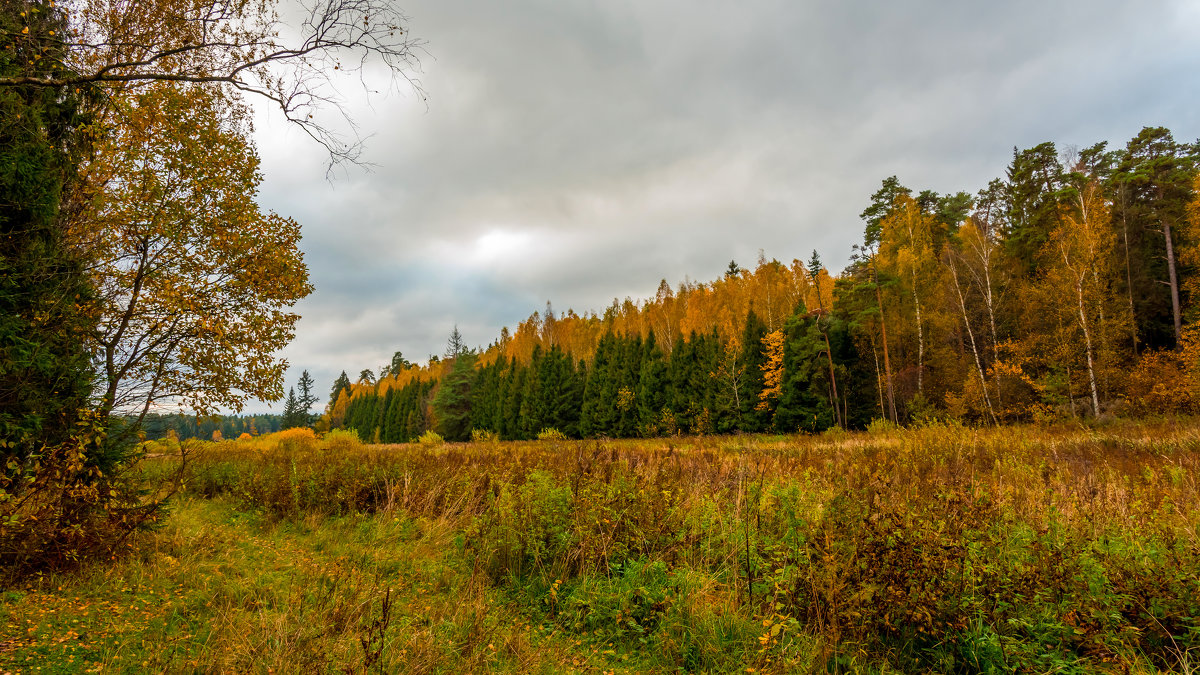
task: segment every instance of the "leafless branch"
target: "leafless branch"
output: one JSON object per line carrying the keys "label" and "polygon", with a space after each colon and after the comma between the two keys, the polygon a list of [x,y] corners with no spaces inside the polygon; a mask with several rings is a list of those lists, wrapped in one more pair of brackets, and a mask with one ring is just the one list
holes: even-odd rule
{"label": "leafless branch", "polygon": [[[268,100],[278,107],[285,117],[328,151],[331,164],[361,163],[362,139],[334,83],[342,72],[357,73],[365,86],[365,71],[371,64],[381,64],[389,75],[392,89],[408,88],[424,96],[417,78],[424,42],[408,35],[408,18],[388,0],[312,0],[304,6],[295,30],[278,17],[275,0],[205,0],[191,4],[160,0],[132,3],[115,0],[74,0],[66,5],[72,32],[68,36],[10,35],[11,40],[61,41],[67,55],[61,68],[38,71],[52,75],[0,77],[0,87],[31,86],[67,88],[91,85],[118,87],[153,81],[208,85]],[[348,130],[349,138],[316,117],[322,111],[334,112]]]}

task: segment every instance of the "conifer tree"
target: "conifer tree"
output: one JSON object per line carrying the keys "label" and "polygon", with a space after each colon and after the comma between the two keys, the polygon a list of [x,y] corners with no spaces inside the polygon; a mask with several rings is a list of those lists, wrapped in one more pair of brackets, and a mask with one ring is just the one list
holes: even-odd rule
{"label": "conifer tree", "polygon": [[652,332],[643,344],[642,368],[639,378],[638,402],[640,417],[640,427],[645,435],[655,435],[659,433],[658,425],[670,399],[671,391],[669,377],[669,367],[662,350],[661,351]]}
{"label": "conifer tree", "polygon": [[432,403],[438,427],[438,433],[448,441],[464,441],[470,438],[471,426],[471,397],[476,375],[474,366],[476,359],[473,351],[466,348],[456,325],[447,343],[446,358],[452,361],[449,371],[439,384]]}
{"label": "conifer tree", "polygon": [[1139,343],[1153,348],[1178,346],[1182,330],[1183,300],[1180,290],[1182,273],[1178,251],[1194,243],[1179,238],[1186,230],[1186,208],[1192,197],[1191,184],[1196,164],[1196,148],[1175,142],[1168,128],[1146,127],[1126,145],[1112,179],[1119,193],[1116,203],[1117,213],[1114,222],[1119,221],[1123,230],[1129,292],[1138,328]]}
{"label": "conifer tree", "polygon": [[342,390],[351,390],[351,384],[346,372],[343,370],[333,384],[328,404],[330,408],[337,402]]}
{"label": "conifer tree", "polygon": [[[25,456],[67,440],[73,433],[81,410],[86,407],[93,379],[87,346],[95,326],[87,311],[95,293],[84,274],[83,262],[66,244],[59,206],[70,187],[80,136],[77,131],[85,121],[77,113],[81,90],[59,92],[40,86],[0,86],[0,458]],[[67,31],[63,11],[50,2],[0,1],[0,77],[62,77],[63,38]]]}
{"label": "conifer tree", "polygon": [[286,429],[302,426],[300,404],[295,393],[295,388],[291,387],[285,402],[283,410],[283,421],[281,426]]}
{"label": "conifer tree", "polygon": [[748,313],[742,336],[742,353],[741,360],[744,365],[745,372],[739,397],[742,405],[740,430],[750,432],[764,431],[768,425],[769,419],[765,412],[757,409],[759,394],[763,389],[763,373],[762,366],[765,360],[762,348],[762,339],[767,333],[767,327],[758,317],[752,308]]}
{"label": "conifer tree", "polygon": [[1004,240],[1007,257],[1022,278],[1033,278],[1039,270],[1039,257],[1058,221],[1058,213],[1061,202],[1064,175],[1054,143],[1046,142],[1025,150],[1013,149],[1013,158],[1008,168],[1005,188],[1007,225]]}
{"label": "conifer tree", "polygon": [[775,414],[775,427],[781,431],[821,431],[836,424],[838,415],[830,402],[837,400],[832,396],[829,372],[824,354],[828,350],[825,332],[818,324],[821,315],[806,311],[802,304],[784,326],[783,372],[781,392]]}
{"label": "conifer tree", "polygon": [[313,392],[314,380],[306,368],[302,373],[297,385],[300,391],[297,401],[298,405],[298,412],[303,418],[302,426],[308,426],[311,422],[311,408],[318,402],[318,398]]}

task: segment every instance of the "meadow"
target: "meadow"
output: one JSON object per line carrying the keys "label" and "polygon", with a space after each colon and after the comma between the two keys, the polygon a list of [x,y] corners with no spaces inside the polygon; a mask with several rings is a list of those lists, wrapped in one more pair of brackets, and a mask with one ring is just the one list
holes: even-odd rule
{"label": "meadow", "polygon": [[0,599],[0,672],[720,672],[1191,673],[1200,665],[1200,420],[982,428],[940,424],[805,436],[687,437],[660,439],[366,445],[345,431],[317,438],[305,429],[222,443],[150,443],[144,471],[165,476],[186,457],[187,485],[157,529],[130,540],[126,556],[9,585]]}

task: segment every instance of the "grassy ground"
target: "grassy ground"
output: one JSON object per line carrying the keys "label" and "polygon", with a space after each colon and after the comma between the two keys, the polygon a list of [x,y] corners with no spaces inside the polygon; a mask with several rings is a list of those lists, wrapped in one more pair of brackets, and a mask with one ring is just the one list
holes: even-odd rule
{"label": "grassy ground", "polygon": [[270,522],[258,515],[236,511],[226,500],[180,500],[162,530],[143,539],[132,556],[61,576],[31,579],[25,587],[7,590],[0,600],[0,673],[146,672],[263,672],[286,673],[341,672],[508,672],[531,673],[628,671],[625,656],[605,653],[605,646],[567,639],[550,624],[534,624],[463,562],[447,524],[396,516],[309,517],[296,522]]}
{"label": "grassy ground", "polygon": [[[128,556],[59,576],[35,578],[0,593],[0,672],[718,672],[1193,673],[1200,660],[1200,422],[1184,420],[1087,428],[1075,425],[982,430],[950,426],[814,437],[747,437],[380,447],[298,434],[195,446],[187,492],[160,529],[135,542]],[[151,474],[178,462],[167,453],[147,466]]]}

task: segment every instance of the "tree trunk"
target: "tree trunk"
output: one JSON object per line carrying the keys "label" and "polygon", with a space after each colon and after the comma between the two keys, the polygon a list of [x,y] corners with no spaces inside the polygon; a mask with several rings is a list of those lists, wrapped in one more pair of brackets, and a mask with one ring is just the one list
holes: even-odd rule
{"label": "tree trunk", "polygon": [[918,370],[917,374],[918,380],[918,392],[923,393],[923,359],[924,349],[923,328],[921,318],[921,305],[917,289],[917,279],[915,269],[912,274],[913,278],[913,294],[918,335]]}
{"label": "tree trunk", "polygon": [[871,343],[876,373],[877,387],[881,416],[887,418],[887,413],[884,402],[883,385],[878,354],[878,350],[875,343],[873,335],[871,337]]}
{"label": "tree trunk", "polygon": [[[827,359],[831,381],[832,402],[836,419],[838,426],[844,428],[844,423],[839,406],[839,397],[837,387],[834,364],[832,358],[832,351],[827,331],[821,330],[826,344],[826,351]],[[818,316],[818,327],[819,325],[820,318]]]}
{"label": "tree trunk", "polygon": [[1136,316],[1133,295],[1130,252],[1129,247],[1127,218],[1124,187],[1121,191],[1122,230],[1127,276],[1127,294],[1128,300],[1132,348],[1135,357],[1138,353],[1138,342]]}
{"label": "tree trunk", "polygon": [[949,252],[948,255],[950,267],[962,315],[969,337],[978,373],[981,383],[981,389],[988,412],[994,424],[998,424],[997,419],[988,394],[986,379],[975,337],[971,327],[956,269],[953,257],[953,252]]}
{"label": "tree trunk", "polygon": [[894,391],[887,340],[886,324],[877,270],[873,270],[875,277],[875,292],[880,313],[880,323],[885,375],[887,391],[887,401],[890,414],[890,420],[895,424],[898,420],[895,402]]}
{"label": "tree trunk", "polygon": [[1076,289],[1080,324],[1084,334],[1089,381],[1094,415],[1098,417],[1100,412],[1099,405],[1097,383],[1094,366],[1093,349],[1084,302],[1083,280],[1086,274],[1076,276]]}
{"label": "tree trunk", "polygon": [[1170,288],[1172,305],[1176,350],[1182,349],[1181,332],[1181,313],[1175,254],[1171,227],[1169,222],[1163,221],[1163,232],[1166,244],[1168,271],[1168,279]]}
{"label": "tree trunk", "polygon": [[819,311],[816,318],[818,328],[821,332],[826,344],[826,353],[830,376],[832,395],[832,402],[836,419],[839,427],[845,428],[844,419],[839,404],[839,397],[837,387],[834,364],[832,358],[832,351],[827,328],[822,327],[821,320],[822,316],[825,312],[821,292],[819,276],[813,276]]}

